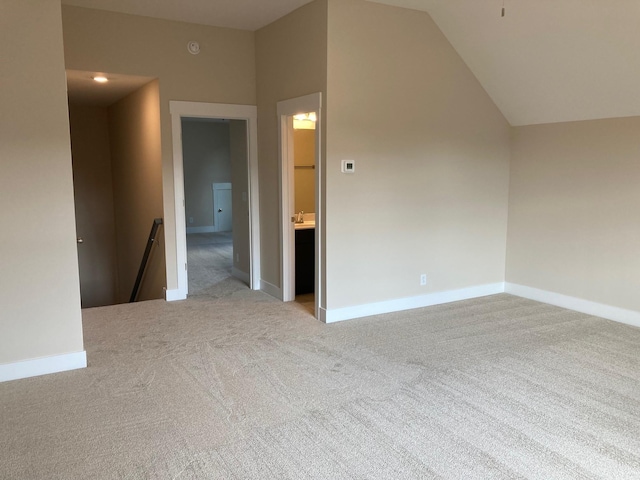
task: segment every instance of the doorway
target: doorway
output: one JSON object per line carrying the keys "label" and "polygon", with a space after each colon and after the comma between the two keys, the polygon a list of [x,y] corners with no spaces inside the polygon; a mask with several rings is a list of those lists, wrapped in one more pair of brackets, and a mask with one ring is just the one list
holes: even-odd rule
{"label": "doorway", "polygon": [[[175,208],[177,275],[178,289],[166,297],[171,300],[183,299],[193,292],[190,286],[190,263],[188,249],[199,241],[187,238],[191,233],[214,237],[207,240],[200,239],[200,247],[208,242],[218,249],[218,260],[226,265],[227,273],[218,271],[223,275],[236,277],[253,289],[260,289],[260,260],[257,161],[257,108],[252,106],[170,101],[170,109],[172,118]],[[187,213],[191,192],[186,183],[186,165],[184,148],[183,123],[185,119],[203,122],[223,123],[228,124],[230,169],[227,182],[200,174],[199,179],[207,183],[206,194],[195,202],[204,207],[200,211],[211,211],[196,221],[196,214]],[[208,256],[208,262],[212,261],[212,257]],[[225,215],[230,208],[231,214]],[[228,184],[226,188],[219,184]]]}
{"label": "doorway", "polygon": [[[324,304],[323,272],[324,264],[321,253],[323,249],[323,226],[324,222],[322,194],[321,131],[321,107],[322,99],[321,92],[277,103],[277,109],[279,121],[280,171],[280,191],[281,263],[282,295],[283,302],[296,300],[296,282],[296,275],[306,274],[307,268],[301,268],[301,263],[309,264],[309,260],[303,252],[313,251],[313,299],[309,298],[307,293],[301,300],[302,304],[312,304],[312,310],[316,318],[321,318],[321,308]],[[294,120],[308,122],[313,120],[314,127],[313,142],[314,151],[311,159],[306,161],[296,160],[296,138]],[[304,212],[300,206],[300,196],[296,190],[296,178],[300,181],[312,171],[314,189],[313,212]],[[310,250],[308,242],[312,242]]]}
{"label": "doorway", "polygon": [[[246,146],[246,121],[212,118],[197,118],[183,117],[181,121],[184,181],[186,227],[188,292],[189,296],[213,294],[218,284],[234,277],[234,269],[245,273],[241,277],[244,283],[248,273],[248,263],[239,261],[248,258],[247,225],[238,225],[241,221],[248,222],[247,202],[232,202],[233,185],[236,190],[247,191],[248,183],[246,176],[247,152],[233,143],[238,142]],[[234,216],[237,232],[233,230]],[[238,130],[239,135],[231,136]]]}

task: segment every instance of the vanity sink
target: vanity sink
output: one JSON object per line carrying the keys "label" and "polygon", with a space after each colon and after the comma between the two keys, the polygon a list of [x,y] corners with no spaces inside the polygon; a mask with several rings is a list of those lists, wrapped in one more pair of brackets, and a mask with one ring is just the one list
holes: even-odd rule
{"label": "vanity sink", "polygon": [[303,222],[295,222],[294,225],[295,230],[302,230],[311,229],[315,228],[315,213],[308,213],[300,212],[293,218],[303,220]]}
{"label": "vanity sink", "polygon": [[307,220],[301,223],[295,223],[294,226],[295,230],[302,230],[315,228],[315,220]]}

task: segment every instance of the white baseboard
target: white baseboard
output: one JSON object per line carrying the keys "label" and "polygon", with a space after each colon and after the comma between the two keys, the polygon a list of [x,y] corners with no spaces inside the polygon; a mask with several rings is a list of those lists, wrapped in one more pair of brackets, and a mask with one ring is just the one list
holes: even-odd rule
{"label": "white baseboard", "polygon": [[84,368],[87,366],[86,350],[79,352],[47,357],[33,359],[12,363],[0,365],[0,382],[8,381],[55,373]]}
{"label": "white baseboard", "polygon": [[250,274],[238,269],[234,266],[232,269],[232,275],[236,278],[240,280],[247,285],[250,285]]}
{"label": "white baseboard", "polygon": [[179,289],[165,289],[165,300],[169,302],[174,301],[185,300],[187,297],[187,293],[182,291]]}
{"label": "white baseboard", "polygon": [[215,227],[216,226],[203,226],[199,227],[187,227],[186,229],[186,233],[188,234],[203,233],[214,233],[217,231]]}
{"label": "white baseboard", "polygon": [[397,299],[367,304],[328,310],[320,307],[320,320],[326,323],[332,323],[352,319],[431,306],[457,301],[502,293],[505,291],[505,284],[501,282],[500,283],[490,284],[443,292],[439,292],[413,297]]}
{"label": "white baseboard", "polygon": [[282,292],[280,287],[276,287],[263,279],[261,281],[261,286],[260,290],[277,299],[282,300]]}
{"label": "white baseboard", "polygon": [[640,328],[640,312],[621,308],[552,292],[512,283],[506,283],[505,288],[506,293],[576,311],[635,326]]}

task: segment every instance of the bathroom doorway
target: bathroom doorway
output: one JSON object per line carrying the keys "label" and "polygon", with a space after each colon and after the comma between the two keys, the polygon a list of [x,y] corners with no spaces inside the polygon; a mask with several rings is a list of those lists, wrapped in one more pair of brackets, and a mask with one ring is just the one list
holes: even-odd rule
{"label": "bathroom doorway", "polygon": [[278,103],[280,151],[281,197],[281,284],[283,301],[298,301],[310,310],[316,318],[322,319],[322,313],[325,309],[323,283],[322,237],[323,227],[321,179],[321,94],[318,93]]}
{"label": "bathroom doorway", "polygon": [[292,119],[293,127],[292,133],[293,137],[294,181],[294,204],[295,220],[294,225],[295,301],[315,315],[315,198],[316,138],[315,134],[317,119],[316,112],[306,112],[301,114],[294,115]]}

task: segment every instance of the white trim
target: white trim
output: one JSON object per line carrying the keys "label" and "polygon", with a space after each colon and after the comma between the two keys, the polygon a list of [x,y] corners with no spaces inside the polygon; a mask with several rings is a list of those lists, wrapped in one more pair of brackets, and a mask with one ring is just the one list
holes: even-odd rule
{"label": "white trim", "polygon": [[187,234],[208,233],[215,233],[215,226],[202,226],[198,227],[188,227],[186,228],[186,232]]}
{"label": "white trim", "polygon": [[320,314],[320,320],[326,323],[331,323],[358,318],[425,307],[480,297],[502,293],[505,291],[505,284],[502,282],[499,283],[489,284],[448,291],[432,293],[413,297],[397,299],[330,310],[321,309]]}
{"label": "white trim", "polygon": [[184,300],[188,297],[186,293],[179,289],[165,289],[165,300],[169,302],[174,301]]}
{"label": "white trim", "polygon": [[261,280],[261,290],[265,293],[280,300],[282,300],[282,290],[278,287],[264,280]]}
{"label": "white trim", "polygon": [[295,209],[295,192],[291,190],[294,183],[294,167],[292,121],[290,116],[281,112],[281,106],[279,102],[278,107],[279,129],[280,204],[281,232],[281,274],[282,296],[283,301],[293,301],[295,297],[295,232],[291,222],[291,217]]}
{"label": "white trim", "polygon": [[315,306],[316,318],[321,315],[320,309],[326,302],[322,288],[324,275],[323,268],[324,264],[322,254],[324,215],[322,204],[322,197],[324,185],[322,178],[322,93],[315,93],[279,102],[277,108],[279,149],[280,222],[281,250],[281,262],[280,269],[282,289],[282,300],[287,301],[295,300],[295,232],[290,218],[294,210],[294,194],[291,190],[294,180],[293,156],[288,153],[292,151],[293,139],[290,134],[294,129],[289,117],[301,113],[316,112],[317,119],[316,123],[315,182],[315,206],[316,212],[315,247]]}
{"label": "white trim", "polygon": [[260,267],[261,263],[260,254],[259,184],[258,169],[257,120],[257,107],[249,105],[238,105],[197,102],[169,101],[172,125],[173,157],[174,208],[173,214],[175,217],[177,289],[180,293],[174,297],[180,299],[186,298],[188,291],[186,232],[186,224],[184,206],[184,180],[181,117],[220,118],[246,120],[247,128],[249,185],[248,194],[249,198],[250,246],[250,265],[251,277],[250,288],[256,290],[260,289]]}
{"label": "white trim", "polygon": [[86,351],[32,359],[6,364],[0,365],[0,382],[8,381],[61,372],[73,370],[87,367],[87,362]]}
{"label": "white trim", "polygon": [[[171,301],[179,299],[186,299],[188,292],[186,231],[184,181],[181,116],[173,113],[173,102],[170,102],[171,117],[172,123],[173,153],[174,212],[175,224],[177,289],[171,291],[176,292],[169,297],[169,289],[166,296],[167,301]],[[168,213],[165,211],[165,218]]]}
{"label": "white trim", "polygon": [[250,274],[241,270],[237,269],[236,267],[232,267],[232,276],[240,280],[246,284],[250,284]]}
{"label": "white trim", "polygon": [[640,327],[640,312],[621,308],[608,305],[539,289],[507,282],[505,290],[509,294],[549,304],[583,313],[600,317],[618,322]]}

